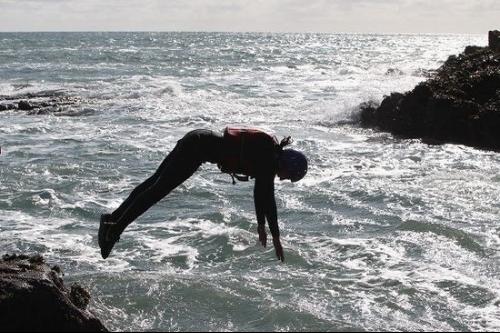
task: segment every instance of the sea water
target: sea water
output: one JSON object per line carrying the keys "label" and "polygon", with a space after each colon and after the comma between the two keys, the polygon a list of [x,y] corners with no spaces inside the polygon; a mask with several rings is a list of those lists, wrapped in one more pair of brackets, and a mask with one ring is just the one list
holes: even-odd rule
{"label": "sea water", "polygon": [[[430,146],[418,140],[406,140],[358,126],[359,104],[369,100],[380,101],[386,93],[407,91],[426,78],[452,54],[458,54],[468,45],[487,45],[486,35],[172,33],[0,33],[0,96],[57,90],[81,100],[60,115],[32,115],[19,111],[0,112],[0,253],[42,253],[50,263],[62,265],[67,283],[78,282],[89,288],[93,296],[91,308],[113,330],[315,331],[392,330],[500,330],[500,154],[452,144]],[[255,126],[281,137],[292,135],[295,148],[305,152],[310,162],[309,174],[298,183],[276,181],[276,198],[286,262],[278,262],[271,245],[266,250],[258,243],[252,182],[232,184],[229,176],[220,173],[215,165],[205,164],[193,176],[129,227],[108,260],[101,260],[97,240],[99,214],[113,211],[134,187],[150,176],[175,144],[190,129],[205,128],[220,131],[227,125]]]}

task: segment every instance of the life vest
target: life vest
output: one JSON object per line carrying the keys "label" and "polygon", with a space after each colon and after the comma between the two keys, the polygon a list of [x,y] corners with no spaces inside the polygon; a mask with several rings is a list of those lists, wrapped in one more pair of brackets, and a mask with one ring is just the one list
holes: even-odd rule
{"label": "life vest", "polygon": [[274,161],[263,161],[260,157],[264,159],[269,158],[270,154],[266,155],[266,151],[274,155],[274,151],[279,148],[279,144],[276,138],[258,129],[244,128],[235,128],[227,127],[224,131],[224,142],[225,146],[224,155],[218,166],[222,172],[231,174],[239,180],[246,181],[250,177],[255,177],[259,169],[259,164],[271,163]]}

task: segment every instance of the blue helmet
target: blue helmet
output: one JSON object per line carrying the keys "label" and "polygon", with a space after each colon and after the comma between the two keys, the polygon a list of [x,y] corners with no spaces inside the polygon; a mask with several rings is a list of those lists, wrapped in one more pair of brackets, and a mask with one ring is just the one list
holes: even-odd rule
{"label": "blue helmet", "polygon": [[302,179],[306,175],[308,168],[308,163],[307,159],[304,154],[298,151],[291,149],[285,149],[281,152],[279,160],[280,168],[286,173],[288,177],[292,182],[296,182]]}

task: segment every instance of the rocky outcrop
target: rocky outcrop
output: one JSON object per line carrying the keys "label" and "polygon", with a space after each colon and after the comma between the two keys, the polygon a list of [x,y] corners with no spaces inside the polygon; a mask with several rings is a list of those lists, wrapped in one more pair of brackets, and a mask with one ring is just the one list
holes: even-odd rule
{"label": "rocky outcrop", "polygon": [[494,31],[490,31],[489,34],[489,46],[493,51],[500,52],[500,31],[496,30]]}
{"label": "rocky outcrop", "polygon": [[13,110],[26,111],[30,114],[35,114],[33,115],[60,113],[66,112],[71,107],[78,106],[81,102],[80,98],[74,96],[68,95],[66,91],[62,90],[47,90],[39,92],[8,95],[0,95],[0,112],[3,111]]}
{"label": "rocky outcrop", "polygon": [[101,322],[86,309],[89,303],[90,295],[85,289],[78,285],[74,285],[69,289],[64,286],[61,270],[57,266],[50,268],[40,256],[27,256],[5,255],[0,261],[0,331],[4,332],[11,331],[51,331],[88,332],[93,331],[106,332],[107,330]]}
{"label": "rocky outcrop", "polygon": [[[364,126],[373,127],[404,137],[413,138],[422,138],[434,143],[447,142],[459,143],[492,150],[500,150],[500,54],[491,47],[480,47],[468,46],[463,53],[457,56],[451,56],[434,74],[430,79],[417,85],[412,91],[404,93],[394,93],[385,97],[380,105],[371,102],[361,105],[361,122]],[[496,45],[494,41],[492,46]]]}

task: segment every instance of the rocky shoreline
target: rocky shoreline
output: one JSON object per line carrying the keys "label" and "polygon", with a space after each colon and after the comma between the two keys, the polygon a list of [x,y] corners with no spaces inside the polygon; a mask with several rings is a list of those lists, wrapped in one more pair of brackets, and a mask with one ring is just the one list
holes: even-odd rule
{"label": "rocky shoreline", "polygon": [[5,255],[0,260],[0,331],[4,332],[11,331],[40,331],[99,332],[107,332],[106,327],[87,309],[90,299],[90,294],[83,288],[75,283],[69,289],[64,285],[61,269],[57,266],[49,267],[41,256]]}
{"label": "rocky shoreline", "polygon": [[462,54],[455,56],[450,56],[446,62],[440,67],[430,79],[417,85],[412,91],[404,93],[394,93],[384,98],[380,105],[370,102],[361,105],[361,124],[366,127],[376,128],[406,138],[420,138],[429,143],[457,143],[500,152],[500,31],[490,31],[489,36],[489,47],[468,46]]}
{"label": "rocky shoreline", "polygon": [[76,107],[80,105],[81,101],[79,97],[69,95],[65,90],[43,90],[45,91],[25,93],[10,95],[0,95],[0,112],[13,110],[14,111],[25,111],[32,115],[53,114],[63,113],[72,109],[72,107]]}

